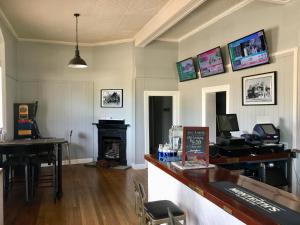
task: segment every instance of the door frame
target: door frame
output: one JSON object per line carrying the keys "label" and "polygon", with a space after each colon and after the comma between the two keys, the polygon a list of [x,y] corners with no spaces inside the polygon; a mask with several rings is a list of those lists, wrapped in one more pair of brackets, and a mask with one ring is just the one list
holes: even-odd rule
{"label": "door frame", "polygon": [[172,97],[172,115],[173,125],[179,125],[180,123],[180,95],[179,91],[144,91],[144,126],[145,154],[149,154],[149,97],[152,96],[168,96]]}
{"label": "door frame", "polygon": [[224,85],[223,85],[208,87],[202,88],[202,126],[207,126],[207,117],[206,113],[207,101],[207,94],[219,92],[226,92],[226,114],[228,114],[230,110],[230,104],[229,106],[230,100],[229,102],[230,89],[230,85],[228,84]]}

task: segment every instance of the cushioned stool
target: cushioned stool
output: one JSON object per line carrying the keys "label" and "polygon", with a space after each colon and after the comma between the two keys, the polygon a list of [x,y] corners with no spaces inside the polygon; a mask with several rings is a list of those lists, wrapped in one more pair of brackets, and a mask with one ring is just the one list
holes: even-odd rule
{"label": "cushioned stool", "polygon": [[174,216],[169,208],[167,209],[168,211],[168,213],[170,221],[170,225],[181,225],[181,224],[178,220],[174,218]]}
{"label": "cushioned stool", "polygon": [[148,202],[146,202],[146,198],[143,186],[142,185],[135,182],[134,183],[135,187],[136,201],[136,211],[140,219],[140,225],[150,224],[152,225],[159,224],[170,223],[170,217],[169,219],[168,209],[169,209],[173,216],[179,221],[183,221],[183,225],[185,225],[185,215],[183,211],[176,205],[172,202],[168,200],[163,200]]}

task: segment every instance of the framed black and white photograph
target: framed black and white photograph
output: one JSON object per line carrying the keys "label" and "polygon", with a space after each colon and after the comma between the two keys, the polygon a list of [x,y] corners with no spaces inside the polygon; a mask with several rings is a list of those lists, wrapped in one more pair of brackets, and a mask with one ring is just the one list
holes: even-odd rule
{"label": "framed black and white photograph", "polygon": [[106,108],[122,108],[123,106],[123,89],[101,89],[101,107]]}
{"label": "framed black and white photograph", "polygon": [[245,105],[275,105],[277,104],[276,81],[276,73],[277,72],[273,71],[271,72],[243,77],[242,78],[242,104]]}

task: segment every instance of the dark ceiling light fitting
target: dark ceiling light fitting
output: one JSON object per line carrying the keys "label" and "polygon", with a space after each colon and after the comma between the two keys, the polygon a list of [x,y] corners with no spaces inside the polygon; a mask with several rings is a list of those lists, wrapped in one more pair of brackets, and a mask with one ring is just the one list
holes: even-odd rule
{"label": "dark ceiling light fitting", "polygon": [[79,13],[75,13],[74,15],[76,18],[76,40],[75,57],[72,59],[71,59],[68,65],[68,67],[75,68],[86,68],[88,67],[86,63],[80,56],[79,50],[78,47],[78,18],[80,15]]}

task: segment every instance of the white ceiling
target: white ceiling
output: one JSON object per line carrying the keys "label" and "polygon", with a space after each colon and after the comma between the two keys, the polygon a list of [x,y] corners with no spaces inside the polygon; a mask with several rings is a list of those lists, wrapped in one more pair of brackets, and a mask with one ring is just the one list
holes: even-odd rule
{"label": "white ceiling", "polygon": [[72,15],[77,12],[81,14],[79,18],[79,42],[93,45],[98,44],[134,40],[136,45],[141,46],[145,46],[157,37],[167,40],[180,41],[197,31],[204,28],[228,15],[254,1],[264,1],[277,4],[286,4],[293,0],[0,0],[0,16],[2,16],[15,35],[20,40],[25,40],[53,42],[63,42],[74,43],[75,39],[75,17]]}
{"label": "white ceiling", "polygon": [[0,7],[15,31],[18,37],[22,39],[34,39],[69,42],[74,42],[75,36],[75,18],[73,14],[78,11],[81,15],[79,18],[79,42],[84,43],[94,43],[133,38],[136,33],[169,1],[167,0],[20,0],[0,0]]}

